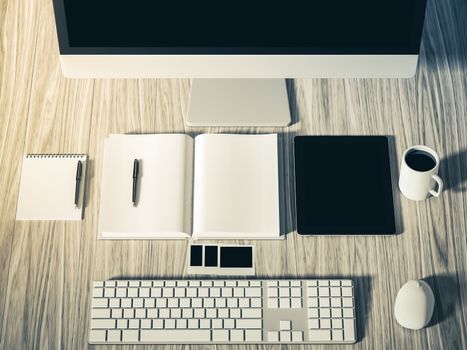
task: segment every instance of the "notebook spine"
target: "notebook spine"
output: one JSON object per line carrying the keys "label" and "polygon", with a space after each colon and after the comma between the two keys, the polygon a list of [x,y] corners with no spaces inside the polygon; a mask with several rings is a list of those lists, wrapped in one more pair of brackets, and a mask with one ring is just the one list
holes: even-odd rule
{"label": "notebook spine", "polygon": [[82,158],[86,156],[85,154],[28,154],[27,153],[26,158]]}

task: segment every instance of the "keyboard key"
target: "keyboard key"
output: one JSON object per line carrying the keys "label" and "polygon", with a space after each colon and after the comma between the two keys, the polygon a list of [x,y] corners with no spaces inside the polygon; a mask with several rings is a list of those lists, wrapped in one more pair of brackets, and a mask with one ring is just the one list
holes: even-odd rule
{"label": "keyboard key", "polygon": [[104,290],[101,288],[93,288],[93,298],[100,298],[104,296]]}
{"label": "keyboard key", "polygon": [[249,342],[254,342],[258,341],[258,342],[262,341],[262,330],[253,330],[247,329],[249,330],[245,330],[245,340]]}
{"label": "keyboard key", "polygon": [[182,341],[199,342],[206,342],[211,340],[211,330],[204,330],[184,329],[182,330],[141,330],[141,334],[140,334],[142,342],[149,342],[153,341],[158,342],[178,342]]}
{"label": "keyboard key", "polygon": [[342,301],[342,305],[345,307],[353,307],[353,298],[343,298]]}
{"label": "keyboard key", "polygon": [[183,309],[182,312],[182,317],[186,319],[189,319],[194,318],[194,310],[192,309]]}
{"label": "keyboard key", "polygon": [[165,329],[172,329],[176,328],[176,320],[172,319],[165,319],[164,321],[164,325]]}
{"label": "keyboard key", "polygon": [[276,288],[268,288],[268,297],[278,297],[278,289]]}
{"label": "keyboard key", "polygon": [[329,319],[321,319],[320,322],[320,328],[323,329],[328,329],[332,328],[331,325],[331,320]]}
{"label": "keyboard key", "polygon": [[114,319],[91,319],[91,329],[112,329],[116,328],[116,320]]}
{"label": "keyboard key", "polygon": [[137,298],[133,299],[133,307],[136,308],[142,308],[144,304],[144,300],[141,298]]}
{"label": "keyboard key", "polygon": [[197,318],[205,318],[205,309],[201,309],[197,308],[199,309],[194,309],[194,317]]}
{"label": "keyboard key", "polygon": [[90,342],[105,342],[106,340],[106,331],[104,330],[97,330],[93,329],[95,330],[90,330],[89,337]]}
{"label": "keyboard key", "polygon": [[260,292],[262,292],[261,288],[249,288],[245,290],[245,296],[248,297],[261,297],[262,293]]}
{"label": "keyboard key", "polygon": [[229,318],[229,309],[225,308],[221,308],[219,309],[218,310],[218,317],[221,318]]}
{"label": "keyboard key", "polygon": [[128,328],[131,329],[139,329],[140,327],[140,320],[136,319],[130,319],[128,322]]}
{"label": "keyboard key", "polygon": [[250,303],[252,308],[261,308],[262,306],[262,299],[260,298],[252,298],[251,300],[250,298]]}
{"label": "keyboard key", "polygon": [[292,334],[292,341],[297,342],[302,342],[303,340],[303,332],[301,331],[293,331]]}
{"label": "keyboard key", "polygon": [[335,318],[339,318],[343,317],[342,314],[342,309],[332,309],[331,312],[332,317]]}
{"label": "keyboard key", "polygon": [[126,319],[119,319],[117,320],[117,324],[116,328],[119,329],[127,329],[128,327],[128,320]]}
{"label": "keyboard key", "polygon": [[341,299],[339,298],[331,298],[331,307],[336,308],[340,308],[342,306]]}
{"label": "keyboard key", "polygon": [[343,328],[343,324],[342,319],[332,319],[332,328],[335,329],[339,329]]}
{"label": "keyboard key", "polygon": [[151,329],[152,327],[152,323],[150,319],[142,319],[140,325],[141,329]]}
{"label": "keyboard key", "polygon": [[215,287],[210,289],[210,297],[219,297],[221,296],[221,292],[220,288],[215,288]]}
{"label": "keyboard key", "polygon": [[288,298],[280,298],[279,301],[279,308],[290,308],[290,299]]}
{"label": "keyboard key", "polygon": [[174,293],[175,297],[176,297],[180,298],[185,297],[185,289],[183,288],[175,288]]}
{"label": "keyboard key", "polygon": [[319,319],[315,318],[311,318],[311,320],[310,318],[308,322],[309,324],[309,329],[318,329],[320,328]]}
{"label": "keyboard key", "polygon": [[216,329],[212,331],[212,340],[215,341],[228,341],[229,339],[229,331],[227,330],[222,330]]}
{"label": "keyboard key", "polygon": [[120,319],[123,318],[123,309],[118,308],[116,309],[112,309],[111,313],[111,317],[116,319]]}
{"label": "keyboard key", "polygon": [[214,329],[222,329],[223,327],[223,323],[221,319],[213,319],[211,323],[211,327]]}
{"label": "keyboard key", "polygon": [[160,288],[151,288],[150,291],[150,296],[154,298],[157,298],[162,296],[162,289]]}
{"label": "keyboard key", "polygon": [[318,318],[319,316],[319,312],[318,310],[320,309],[314,308],[309,308],[308,311],[308,318]]}
{"label": "keyboard key", "polygon": [[233,289],[231,288],[222,288],[221,293],[222,297],[227,297],[229,298],[233,296]]}
{"label": "keyboard key", "polygon": [[262,316],[262,310],[260,309],[242,309],[241,313],[241,317],[244,318],[261,318]]}
{"label": "keyboard key", "polygon": [[195,319],[189,319],[187,324],[188,326],[188,328],[193,329],[198,329],[199,327],[199,320]]}
{"label": "keyboard key", "polygon": [[191,299],[191,302],[192,308],[201,308],[203,305],[203,299],[199,298],[194,298],[196,299]]}
{"label": "keyboard key", "polygon": [[92,308],[104,308],[108,307],[109,304],[108,299],[104,298],[94,298],[96,299],[92,299]]}
{"label": "keyboard key", "polygon": [[320,308],[319,310],[319,314],[321,318],[329,318],[331,317],[331,313],[329,308]]}
{"label": "keyboard key", "polygon": [[153,320],[152,324],[152,328],[157,329],[163,329],[164,327],[164,321],[161,319],[156,319],[154,320]]}
{"label": "keyboard key", "polygon": [[300,297],[302,296],[302,292],[301,288],[291,288],[290,293],[291,296],[294,297]]}
{"label": "keyboard key", "polygon": [[302,308],[302,305],[301,298],[292,298],[291,301],[291,308],[298,308],[298,309]]}
{"label": "keyboard key", "polygon": [[323,296],[328,297],[330,296],[330,292],[329,288],[326,288],[320,287],[319,286],[318,291],[320,297]]}
{"label": "keyboard key", "polygon": [[290,330],[292,329],[292,325],[291,321],[280,321],[279,324],[279,329],[282,330]]}
{"label": "keyboard key", "polygon": [[308,301],[308,307],[318,307],[318,298],[308,298],[307,303]]}
{"label": "keyboard key", "polygon": [[163,288],[162,292],[162,296],[168,298],[170,298],[174,296],[174,289],[172,288]]}
{"label": "keyboard key", "polygon": [[138,289],[136,288],[128,288],[127,291],[127,296],[131,298],[136,297],[138,297]]}
{"label": "keyboard key", "polygon": [[207,319],[200,319],[199,322],[199,328],[204,329],[210,329],[211,327],[211,320]]}
{"label": "keyboard key", "polygon": [[249,299],[247,298],[240,298],[238,301],[240,309],[241,308],[249,308],[250,306]]}
{"label": "keyboard key", "polygon": [[148,299],[144,299],[144,307],[147,308],[154,308],[155,306],[155,299],[151,298],[146,298]]}
{"label": "keyboard key", "polygon": [[309,330],[309,335],[310,341],[317,341],[315,342],[324,341],[330,341],[331,339],[331,331],[326,329],[321,329],[317,330],[311,329],[313,330]]}
{"label": "keyboard key", "polygon": [[111,314],[111,309],[99,308],[95,309],[92,309],[91,314],[91,318],[110,318]]}
{"label": "keyboard key", "polygon": [[324,298],[320,297],[319,300],[319,306],[322,307],[330,307],[330,299],[328,298]]}
{"label": "keyboard key", "polygon": [[262,320],[260,319],[237,319],[236,322],[236,326],[237,328],[252,329],[261,329],[262,327]]}
{"label": "keyboard key", "polygon": [[139,294],[140,297],[145,298],[150,297],[150,289],[148,288],[141,288]]}
{"label": "keyboard key", "polygon": [[234,296],[237,297],[244,297],[244,289],[242,288],[234,288]]}
{"label": "keyboard key", "polygon": [[331,287],[330,293],[331,291],[331,296],[334,297],[340,297],[341,295],[341,289],[337,287],[333,287],[332,289]]}
{"label": "keyboard key", "polygon": [[233,309],[231,309],[230,312],[230,317],[233,318],[240,318],[241,316],[241,310],[237,308]]}
{"label": "keyboard key", "polygon": [[356,341],[355,331],[354,326],[354,320],[352,319],[345,319],[343,320],[344,326],[344,339],[347,341]]}
{"label": "keyboard key", "polygon": [[194,288],[191,287],[186,289],[186,296],[189,297],[197,297],[197,290],[198,289]]}
{"label": "keyboard key", "polygon": [[236,329],[237,330],[230,330],[230,340],[233,341],[244,341],[244,332],[245,331]]}
{"label": "keyboard key", "polygon": [[342,296],[347,297],[351,297],[353,293],[352,292],[352,287],[342,287],[341,292],[342,292]]}
{"label": "keyboard key", "polygon": [[116,297],[120,298],[124,298],[127,297],[127,289],[125,288],[116,288]]}
{"label": "keyboard key", "polygon": [[112,342],[119,342],[121,339],[121,331],[119,330],[109,330],[107,334],[107,341]]}
{"label": "keyboard key", "polygon": [[269,331],[268,334],[268,341],[277,342],[279,341],[279,332],[273,331]]}
{"label": "keyboard key", "polygon": [[339,341],[345,340],[344,339],[343,330],[334,330],[333,328],[332,333],[332,340]]}
{"label": "keyboard key", "polygon": [[280,341],[283,342],[290,342],[291,340],[291,332],[289,331],[280,331]]}
{"label": "keyboard key", "polygon": [[280,288],[279,291],[279,296],[282,297],[289,297],[290,295],[290,290],[287,288]]}
{"label": "keyboard key", "polygon": [[186,319],[177,319],[176,322],[176,328],[179,329],[183,329],[188,328],[188,324]]}
{"label": "keyboard key", "polygon": [[123,317],[128,319],[130,318],[134,318],[134,309],[124,309],[124,313]]}
{"label": "keyboard key", "polygon": [[224,322],[224,328],[227,329],[234,329],[235,327],[235,320],[233,319],[225,319]]}
{"label": "keyboard key", "polygon": [[129,342],[135,342],[139,340],[139,331],[137,330],[123,330],[122,333],[122,341]]}
{"label": "keyboard key", "polygon": [[275,309],[279,307],[279,303],[278,299],[268,298],[268,307],[271,308]]}

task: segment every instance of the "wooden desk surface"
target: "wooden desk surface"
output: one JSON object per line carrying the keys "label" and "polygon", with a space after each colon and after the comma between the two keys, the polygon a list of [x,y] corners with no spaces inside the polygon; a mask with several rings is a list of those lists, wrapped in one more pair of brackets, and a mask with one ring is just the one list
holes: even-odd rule
{"label": "wooden desk surface", "polygon": [[[440,198],[417,203],[396,196],[398,224],[404,233],[390,237],[300,237],[292,232],[282,242],[257,242],[257,272],[259,276],[352,277],[356,283],[359,343],[339,349],[466,349],[467,190],[467,7],[464,0],[430,0],[428,10],[419,69],[415,78],[406,80],[349,79],[288,81],[295,124],[288,129],[187,129],[184,122],[190,88],[190,80],[67,80],[61,76],[51,0],[0,0],[0,215],[0,349],[82,349],[87,347],[88,311],[90,300],[90,281],[115,277],[142,277],[184,276],[187,242],[139,241],[104,242],[96,240],[104,136],[110,133],[211,132],[225,131],[238,132],[276,131],[285,133],[288,182],[286,192],[288,230],[293,231],[294,212],[291,146],[294,134],[362,134],[393,135],[393,180],[396,184],[400,155],[407,146],[420,143],[432,146],[442,157],[441,173],[447,188]],[[48,153],[66,152],[90,154],[92,175],[88,178],[88,202],[83,222],[15,223],[15,217],[22,155],[33,152]],[[431,327],[415,332],[402,329],[393,318],[393,305],[397,291],[408,279],[425,278],[433,288],[436,298],[435,312]]]}

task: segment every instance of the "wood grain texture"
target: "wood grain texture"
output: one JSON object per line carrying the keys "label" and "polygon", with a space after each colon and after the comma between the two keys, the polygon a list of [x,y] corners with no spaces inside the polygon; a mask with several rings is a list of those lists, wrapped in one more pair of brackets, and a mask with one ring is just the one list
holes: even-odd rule
{"label": "wood grain texture", "polygon": [[[189,80],[74,80],[63,79],[60,70],[51,0],[0,0],[0,194],[0,319],[0,349],[86,349],[89,322],[90,282],[94,280],[123,277],[139,278],[185,276],[187,242],[96,241],[104,138],[110,133],[186,132],[193,135],[203,132],[236,132],[249,133],[274,131],[283,133],[285,169],[286,226],[289,233],[284,242],[254,242],[257,247],[257,275],[263,277],[351,277],[357,285],[358,343],[341,349],[467,349],[467,238],[467,3],[463,0],[429,0],[418,72],[413,79],[394,80],[364,79],[296,80],[288,82],[294,124],[286,129],[262,128],[187,128],[184,123],[191,84]],[[406,147],[420,143],[434,147],[443,158],[440,171],[447,188],[440,198],[414,203],[396,195],[397,224],[401,234],[391,237],[300,237],[295,232],[295,221],[292,143],[294,135],[390,135],[393,183],[397,183],[400,156]],[[91,163],[88,176],[85,220],[77,223],[14,222],[22,155],[30,152],[77,152],[89,154]],[[419,332],[406,331],[396,324],[392,311],[397,291],[408,279],[425,278],[433,288],[437,302],[431,326]],[[102,348],[128,349],[132,346]],[[303,348],[329,348],[324,345]],[[239,346],[234,349],[259,348]],[[162,347],[167,349],[182,348],[175,346]],[[285,346],[266,347],[276,350]]]}

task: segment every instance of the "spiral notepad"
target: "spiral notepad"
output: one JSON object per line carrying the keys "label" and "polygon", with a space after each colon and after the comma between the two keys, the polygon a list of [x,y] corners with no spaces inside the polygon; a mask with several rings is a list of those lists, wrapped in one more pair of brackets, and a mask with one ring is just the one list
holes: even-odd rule
{"label": "spiral notepad", "polygon": [[[16,220],[81,220],[83,212],[83,204],[87,156],[83,154],[28,154],[23,159],[18,203],[16,215]],[[78,202],[75,206],[75,197],[77,170],[78,161],[81,161],[82,166],[81,177],[79,184]]]}

